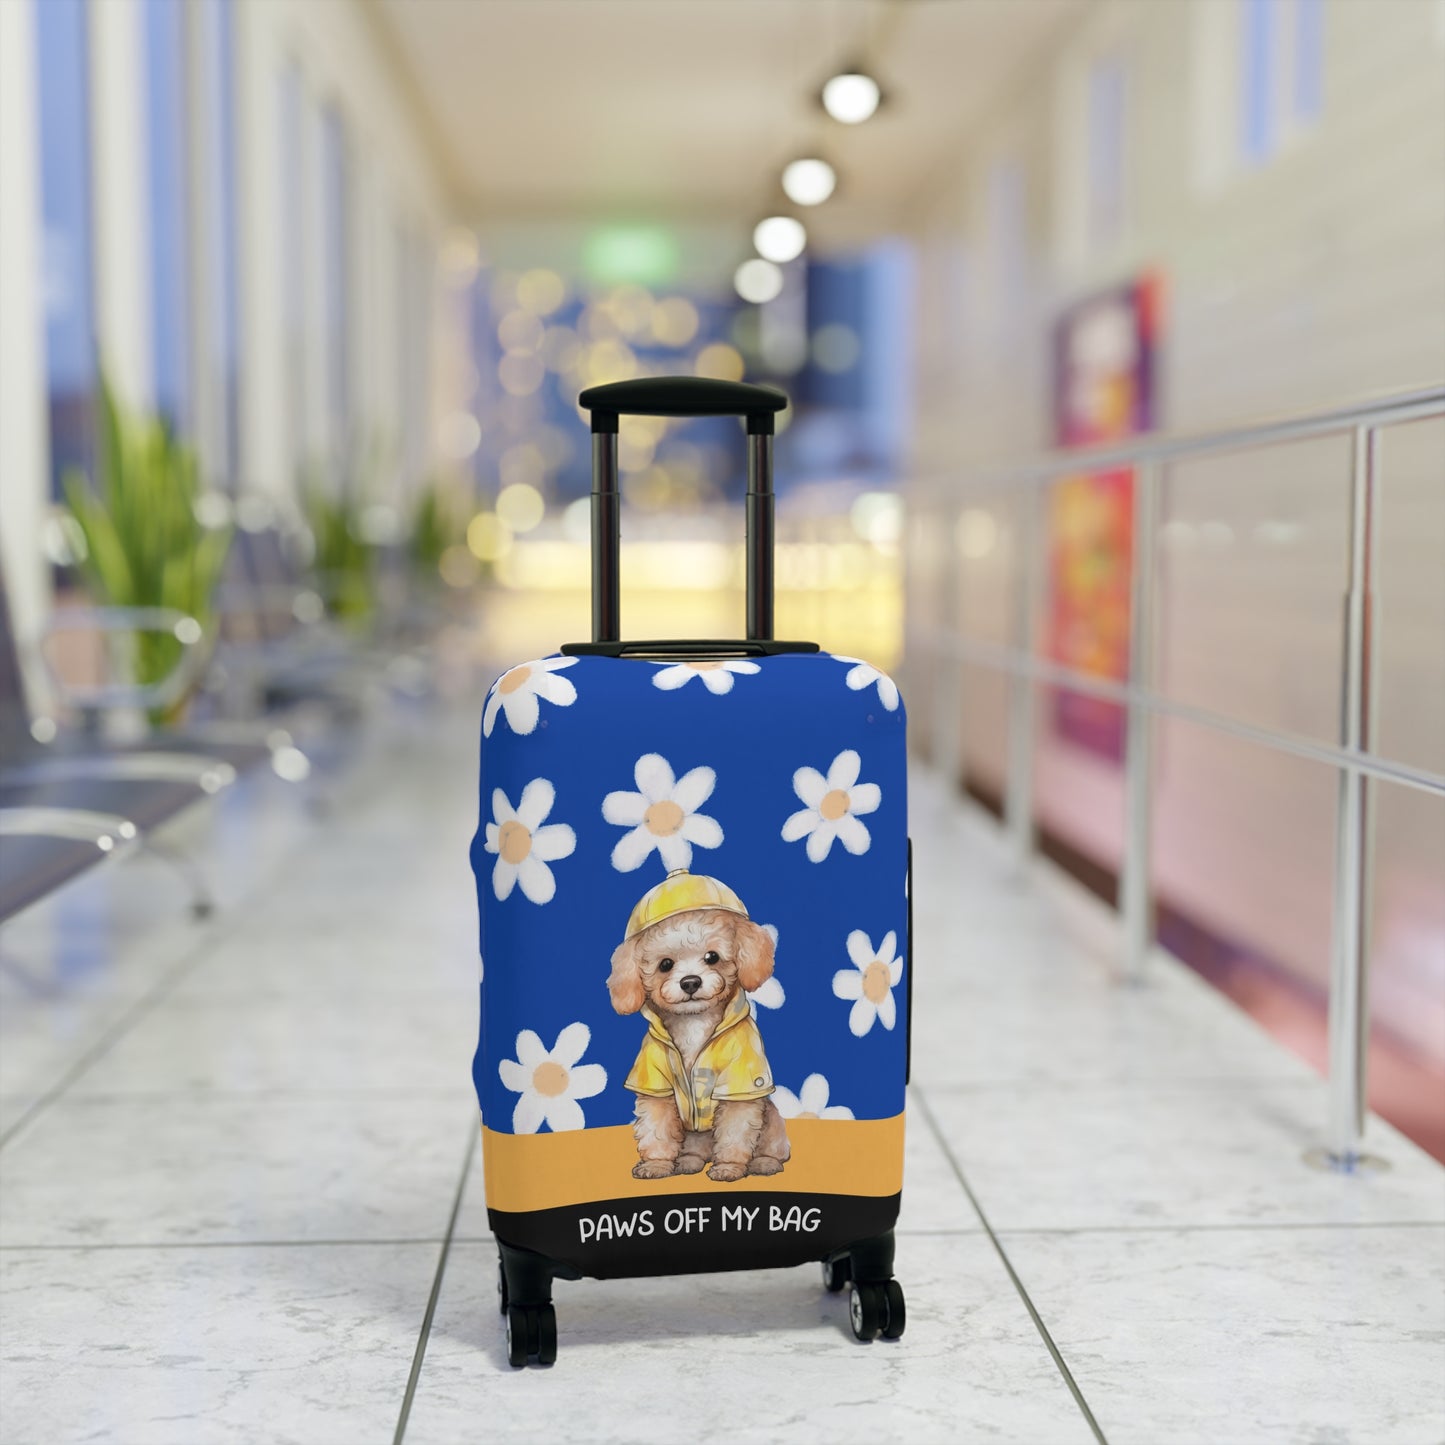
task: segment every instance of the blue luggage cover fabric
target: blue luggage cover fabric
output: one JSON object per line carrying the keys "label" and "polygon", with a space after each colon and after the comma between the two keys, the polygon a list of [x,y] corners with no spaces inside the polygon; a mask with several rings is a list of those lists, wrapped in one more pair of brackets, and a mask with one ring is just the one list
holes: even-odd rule
{"label": "blue luggage cover fabric", "polygon": [[856,658],[801,654],[707,662],[555,656],[512,668],[494,683],[485,704],[480,769],[480,820],[472,851],[481,919],[482,1014],[474,1077],[484,1123],[493,1132],[522,1134],[628,1124],[637,1098],[626,1086],[647,1032],[642,1019],[614,1012],[607,986],[610,960],[643,896],[679,868],[716,885],[776,936],[774,976],[748,997],[776,1101],[785,1117],[889,1119],[903,1111],[906,1061],[906,774],[904,710],[892,680]]}

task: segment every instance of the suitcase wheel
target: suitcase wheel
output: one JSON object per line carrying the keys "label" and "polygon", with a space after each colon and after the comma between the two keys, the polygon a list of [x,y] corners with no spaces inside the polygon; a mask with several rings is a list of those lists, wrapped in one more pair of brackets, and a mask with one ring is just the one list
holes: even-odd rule
{"label": "suitcase wheel", "polygon": [[557,1334],[555,1308],[550,1304],[535,1306],[508,1306],[506,1310],[506,1339],[509,1364],[517,1368],[525,1367],[532,1358],[540,1365],[554,1365],[557,1355]]}
{"label": "suitcase wheel", "polygon": [[880,1283],[852,1282],[849,1291],[849,1311],[852,1330],[858,1341],[870,1342],[877,1338],[899,1339],[905,1331],[906,1311],[902,1289],[895,1279]]}
{"label": "suitcase wheel", "polygon": [[887,1308],[887,1321],[882,1330],[883,1339],[896,1340],[903,1335],[906,1324],[906,1309],[904,1296],[901,1286],[896,1279],[889,1279],[883,1286]]}
{"label": "suitcase wheel", "polygon": [[509,1303],[509,1295],[505,1270],[499,1258],[498,1269],[497,1289],[500,1313],[505,1317],[508,1313]]}
{"label": "suitcase wheel", "polygon": [[839,1293],[847,1287],[851,1280],[852,1274],[850,1257],[846,1254],[836,1258],[823,1260],[822,1265],[823,1284],[828,1293]]}

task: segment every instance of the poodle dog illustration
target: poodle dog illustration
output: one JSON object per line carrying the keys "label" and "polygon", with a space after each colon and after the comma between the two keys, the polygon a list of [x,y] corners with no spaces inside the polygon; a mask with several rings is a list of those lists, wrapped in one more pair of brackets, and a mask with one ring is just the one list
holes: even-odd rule
{"label": "poodle dog illustration", "polygon": [[615,1010],[624,1015],[641,1012],[650,1027],[625,1086],[637,1095],[634,1128],[640,1158],[631,1173],[642,1180],[706,1171],[712,1180],[723,1182],[779,1173],[791,1154],[784,1121],[772,1098],[774,1083],[746,995],[772,976],[774,944],[764,929],[750,919],[738,895],[720,881],[679,868],[646,894],[631,914],[625,939],[613,953],[608,987]]}

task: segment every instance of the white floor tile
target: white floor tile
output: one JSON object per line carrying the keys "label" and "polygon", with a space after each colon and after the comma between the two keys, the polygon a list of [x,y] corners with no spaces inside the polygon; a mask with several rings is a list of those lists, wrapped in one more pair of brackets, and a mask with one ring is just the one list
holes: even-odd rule
{"label": "white floor tile", "polygon": [[469,906],[460,921],[401,916],[365,921],[365,926],[327,929],[304,923],[289,925],[272,920],[238,930],[222,940],[176,987],[173,998],[247,998],[275,994],[330,993],[339,998],[366,991],[443,990],[474,991],[479,977],[475,913]]}
{"label": "white floor tile", "polygon": [[[0,936],[0,1014],[8,1015],[85,998],[137,997],[150,989],[185,957],[223,935],[214,923],[198,924],[181,908],[169,911],[166,898],[150,887],[145,868],[132,868],[123,860],[81,880],[9,922]],[[142,927],[129,913],[138,896],[146,902],[150,925]]]}
{"label": "white floor tile", "polygon": [[1327,1107],[1323,1085],[1180,1085],[1167,1083],[952,1091],[926,1090],[928,1103],[991,1224],[997,1229],[1077,1229],[1164,1225],[1445,1223],[1445,1170],[1388,1126],[1374,1120],[1372,1146],[1391,1160],[1391,1170],[1348,1177],[1308,1168],[1301,1155],[1319,1141]]}
{"label": "white floor tile", "polygon": [[6,1093],[8,1094],[0,1094],[0,1134],[5,1133],[13,1125],[19,1121],[35,1102],[35,1095]]}
{"label": "white floor tile", "polygon": [[6,1442],[113,1442],[118,1445],[248,1445],[260,1441],[330,1445],[392,1438],[438,1256],[433,1243],[299,1248],[272,1247],[25,1251],[0,1254],[0,1316],[3,1320],[0,1431]]}
{"label": "white floor tile", "polygon": [[1397,1228],[1002,1235],[1004,1246],[1111,1445],[1220,1445],[1225,1442],[1296,1445],[1425,1445],[1445,1438],[1445,1230]]}
{"label": "white floor tile", "polygon": [[328,1098],[218,1097],[203,1099],[136,1097],[55,1103],[21,1132],[3,1154],[3,1186],[0,1190],[0,1244],[7,1246],[420,1239],[439,1239],[445,1231],[465,1155],[467,1108],[454,1099],[421,1094],[399,1100],[337,1095]]}
{"label": "white floor tile", "polygon": [[58,1084],[81,1057],[98,1044],[136,1005],[135,998],[104,994],[67,997],[23,1005],[8,1000],[0,1009],[0,1093],[43,1094]]}
{"label": "white floor tile", "polygon": [[985,970],[966,963],[955,970],[930,970],[927,956],[918,957],[913,1012],[915,1070],[924,1086],[1049,1083],[1064,1085],[1115,1080],[1306,1081],[1318,1077],[1227,1002],[1193,981],[1164,976],[1146,988],[1119,987],[1091,972],[1080,957],[1060,947],[1046,967],[1000,948],[997,964]]}
{"label": "white floor tile", "polygon": [[845,1297],[825,1294],[816,1269],[558,1284],[559,1359],[554,1369],[514,1372],[507,1366],[495,1292],[495,1254],[489,1245],[458,1245],[451,1253],[406,1438],[408,1445],[430,1445],[474,1437],[482,1420],[489,1441],[674,1442],[707,1434],[747,1443],[778,1440],[956,1445],[961,1439],[1060,1445],[1093,1438],[984,1235],[899,1240],[898,1275],[907,1293],[909,1324],[904,1340],[860,1346],[847,1330]]}
{"label": "white floor tile", "polygon": [[460,1098],[471,1090],[470,1061],[476,1038],[477,995],[474,986],[453,991],[362,993],[317,991],[242,1000],[206,997],[166,1000],[151,1010],[75,1084],[71,1095],[102,1096],[141,1092],[203,1093],[213,1091],[456,1090]]}

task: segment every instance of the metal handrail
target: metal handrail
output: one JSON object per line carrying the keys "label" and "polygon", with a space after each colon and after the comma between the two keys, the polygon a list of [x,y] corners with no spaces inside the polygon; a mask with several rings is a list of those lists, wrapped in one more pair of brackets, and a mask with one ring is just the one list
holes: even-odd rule
{"label": "metal handrail", "polygon": [[[1368,825],[1370,780],[1395,783],[1445,797],[1445,775],[1380,756],[1372,751],[1369,678],[1374,614],[1375,495],[1379,463],[1378,432],[1386,427],[1445,414],[1445,385],[1437,385],[1316,412],[1187,434],[1150,434],[1115,445],[1058,452],[984,472],[942,495],[920,480],[919,501],[926,508],[963,505],[980,494],[1015,487],[1034,493],[1024,507],[1011,645],[967,638],[952,626],[908,629],[906,646],[930,654],[936,666],[941,727],[936,730],[936,760],[951,775],[956,774],[962,714],[962,664],[968,661],[1008,675],[1010,722],[1003,821],[1018,857],[1034,849],[1034,747],[1038,682],[1115,701],[1125,707],[1125,843],[1119,881],[1124,975],[1140,981],[1155,939],[1150,864],[1152,824],[1152,734],[1155,715],[1171,716],[1284,753],[1333,766],[1339,777],[1336,830],[1328,1032],[1330,1111],[1325,1159],[1336,1169],[1349,1173],[1371,1162],[1363,1150],[1368,1019],[1365,1004],[1369,959],[1366,906],[1370,884]],[[1165,466],[1188,458],[1340,434],[1351,436],[1352,448],[1340,740],[1329,744],[1169,699],[1153,688],[1153,598],[1159,488]],[[1120,468],[1133,468],[1131,619],[1127,682],[1100,678],[1037,656],[1034,645],[1042,589],[1043,489],[1061,478]]]}
{"label": "metal handrail", "polygon": [[953,655],[963,661],[1022,676],[1069,691],[1127,706],[1132,703],[1159,713],[1249,741],[1263,744],[1300,759],[1333,766],[1354,768],[1365,776],[1445,796],[1445,774],[1385,759],[1365,751],[1314,740],[1292,732],[1249,723],[1221,713],[1038,657],[1020,657],[1009,646],[966,637],[945,628],[908,628],[906,636],[920,640],[926,648]]}
{"label": "metal handrail", "polygon": [[[1382,427],[1438,415],[1445,411],[1445,382],[1437,385],[1392,393],[1317,412],[1262,419],[1209,431],[1144,433],[1123,443],[1087,446],[1043,453],[1025,461],[987,467],[968,480],[975,491],[1137,465],[1145,461],[1168,462],[1211,453],[1243,450],[1347,432],[1357,426]],[[941,473],[918,479],[921,486],[933,481],[952,487],[956,479],[953,474]]]}

